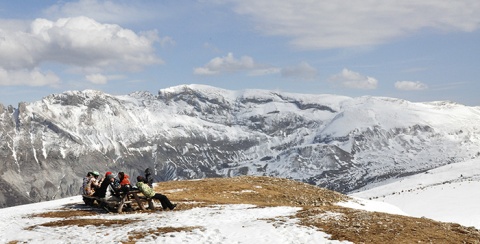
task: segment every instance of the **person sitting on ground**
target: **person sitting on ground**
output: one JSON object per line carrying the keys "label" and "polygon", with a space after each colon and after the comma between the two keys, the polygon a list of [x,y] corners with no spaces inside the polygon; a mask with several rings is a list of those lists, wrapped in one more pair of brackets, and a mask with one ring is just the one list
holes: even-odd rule
{"label": "person sitting on ground", "polygon": [[153,176],[151,174],[151,169],[149,168],[148,167],[145,171],[145,178],[146,182],[145,182],[148,186],[153,187]]}
{"label": "person sitting on ground", "polygon": [[128,192],[131,188],[131,184],[129,178],[129,176],[123,172],[119,172],[118,175],[119,183],[119,187],[120,191],[124,192]]}
{"label": "person sitting on ground", "polygon": [[172,204],[170,200],[164,195],[159,193],[157,193],[150,187],[145,183],[146,179],[142,176],[137,176],[137,182],[136,186],[142,194],[146,196],[148,198],[156,199],[160,201],[162,206],[163,210],[166,210],[168,207],[171,211],[172,210],[178,205],[176,204]]}
{"label": "person sitting on ground", "polygon": [[84,178],[82,187],[83,191],[82,194],[90,196],[94,194],[95,190],[99,187],[99,185],[97,181],[98,176],[99,176],[98,172],[94,171],[95,172],[88,172],[85,178]]}

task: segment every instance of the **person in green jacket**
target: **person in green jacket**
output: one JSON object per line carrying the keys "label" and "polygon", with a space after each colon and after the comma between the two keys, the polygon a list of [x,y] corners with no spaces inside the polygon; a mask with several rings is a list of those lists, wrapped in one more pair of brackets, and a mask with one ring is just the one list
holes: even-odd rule
{"label": "person in green jacket", "polygon": [[141,176],[137,176],[137,182],[136,186],[139,190],[144,195],[148,198],[156,199],[160,201],[162,206],[163,210],[166,210],[168,207],[171,211],[172,210],[178,205],[176,204],[172,204],[170,200],[164,195],[159,193],[156,193],[151,187],[147,185],[145,177]]}

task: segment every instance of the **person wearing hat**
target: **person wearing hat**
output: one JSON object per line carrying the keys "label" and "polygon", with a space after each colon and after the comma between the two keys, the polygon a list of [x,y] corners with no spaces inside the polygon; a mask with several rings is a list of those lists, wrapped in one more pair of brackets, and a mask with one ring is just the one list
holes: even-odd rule
{"label": "person wearing hat", "polygon": [[156,199],[160,201],[162,206],[163,210],[166,210],[168,207],[171,211],[172,210],[178,205],[176,204],[172,204],[170,200],[164,195],[159,193],[156,193],[153,189],[149,187],[144,176],[137,176],[137,183],[136,185],[139,190],[142,194],[148,198]]}
{"label": "person wearing hat", "polygon": [[109,186],[109,185],[113,184],[113,183],[115,179],[113,175],[112,174],[108,174],[102,182],[100,186],[95,192],[95,193],[92,195],[100,198],[104,198],[106,197],[107,189]]}
{"label": "person wearing hat", "polygon": [[104,176],[103,178],[102,178],[98,181],[99,185],[106,179],[108,175],[112,174],[113,173],[109,171],[107,171]]}
{"label": "person wearing hat", "polygon": [[93,195],[95,191],[99,186],[99,184],[97,180],[99,175],[100,174],[96,171],[92,171],[94,172],[88,172],[85,178],[84,178],[82,187],[83,191],[82,195],[89,195],[89,196]]}
{"label": "person wearing hat", "polygon": [[152,173],[150,168],[146,168],[148,169],[145,169],[145,178],[146,182],[145,182],[148,186],[153,187],[153,180]]}

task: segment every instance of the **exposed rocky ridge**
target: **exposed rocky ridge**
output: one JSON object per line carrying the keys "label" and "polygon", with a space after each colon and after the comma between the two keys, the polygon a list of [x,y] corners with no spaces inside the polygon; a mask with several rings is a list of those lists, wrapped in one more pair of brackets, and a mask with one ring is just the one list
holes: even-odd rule
{"label": "exposed rocky ridge", "polygon": [[[60,94],[53,94],[35,103],[20,103],[18,108],[0,106],[0,177],[8,186],[0,189],[0,203],[2,207],[57,198],[78,194],[82,177],[90,170],[124,172],[133,176],[141,174],[146,167],[154,168],[157,181],[245,175],[264,175],[295,179],[342,192],[348,192],[374,182],[420,172],[443,165],[480,156],[478,145],[480,134],[475,124],[480,118],[480,109],[446,102],[426,103],[411,103],[400,99],[368,97],[353,98],[330,95],[305,95],[257,90],[231,91],[206,86],[190,85],[163,89],[156,95],[145,92],[138,92],[123,96],[113,96],[97,91],[71,91]],[[17,201],[7,200],[7,194],[15,194]]]}

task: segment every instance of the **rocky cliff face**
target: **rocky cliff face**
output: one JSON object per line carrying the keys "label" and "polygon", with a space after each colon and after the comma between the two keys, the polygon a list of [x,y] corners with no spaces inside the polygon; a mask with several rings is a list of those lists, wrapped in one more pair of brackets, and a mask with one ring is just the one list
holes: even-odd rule
{"label": "rocky cliff face", "polygon": [[189,85],[160,90],[157,95],[139,92],[124,96],[113,96],[96,91],[74,91],[51,95],[35,103],[20,103],[18,108],[0,106],[0,206],[3,207],[79,194],[82,179],[88,171],[124,171],[134,178],[148,167],[154,169],[156,181],[244,175],[264,175],[295,179],[342,192],[348,192],[368,184],[419,172],[443,165],[480,156],[478,146],[480,131],[476,124],[480,119],[480,109],[446,102],[428,103],[412,103],[399,99],[367,97],[352,98],[339,96],[295,94],[256,90],[230,91],[207,86]]}

